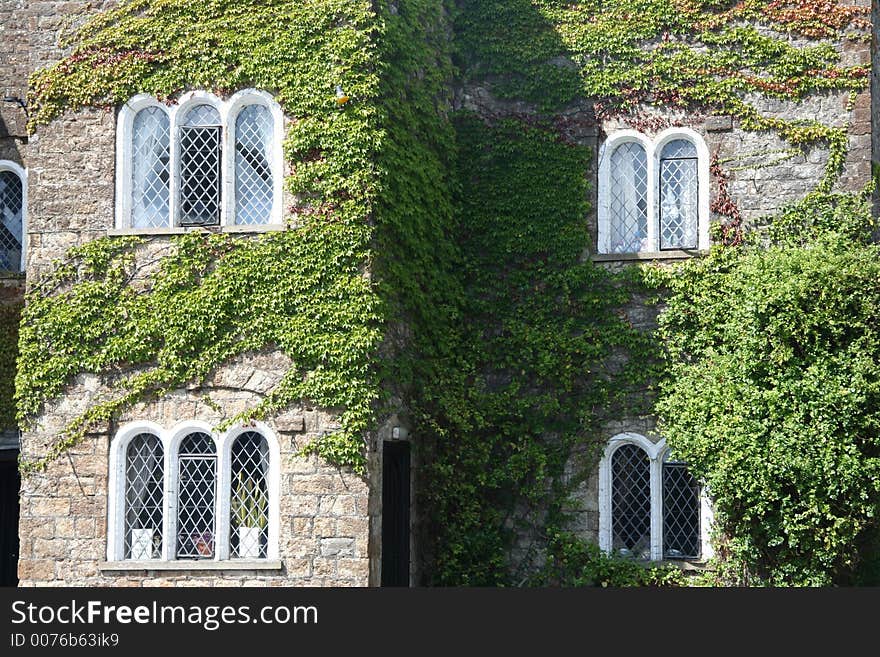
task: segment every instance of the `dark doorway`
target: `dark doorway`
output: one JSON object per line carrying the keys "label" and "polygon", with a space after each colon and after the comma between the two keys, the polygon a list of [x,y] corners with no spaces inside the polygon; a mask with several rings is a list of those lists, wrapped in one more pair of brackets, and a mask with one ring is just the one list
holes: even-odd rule
{"label": "dark doorway", "polygon": [[19,515],[19,497],[20,479],[17,460],[17,451],[3,450],[0,453],[0,586],[17,586],[18,582],[17,572],[19,545],[18,529]]}
{"label": "dark doorway", "polygon": [[399,586],[404,587],[409,585],[410,554],[410,444],[406,442],[385,442],[383,450],[382,530],[382,559],[381,586]]}

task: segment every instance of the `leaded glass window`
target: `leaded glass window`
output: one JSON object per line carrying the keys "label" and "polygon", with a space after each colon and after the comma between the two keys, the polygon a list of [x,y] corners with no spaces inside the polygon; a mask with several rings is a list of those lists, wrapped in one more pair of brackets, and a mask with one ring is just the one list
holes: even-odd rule
{"label": "leaded glass window", "polygon": [[646,152],[643,146],[636,142],[626,142],[615,148],[611,155],[610,170],[609,245],[608,249],[610,253],[629,253],[642,251],[648,247],[648,215],[647,192],[648,173]]}
{"label": "leaded glass window", "polygon": [[134,437],[127,446],[125,465],[125,517],[124,558],[136,560],[159,559],[162,555],[164,486],[164,452],[161,442],[157,436],[145,432]]}
{"label": "leaded glass window", "polygon": [[697,558],[700,554],[700,486],[687,469],[684,463],[672,459],[663,462],[663,558]]}
{"label": "leaded glass window", "polygon": [[0,170],[0,270],[13,271],[21,271],[23,228],[24,196],[23,181],[15,171]]}
{"label": "leaded glass window", "polygon": [[262,105],[247,105],[237,114],[235,130],[235,223],[240,224],[264,224],[269,222],[272,213],[274,193],[273,174],[270,163],[272,159],[272,144],[274,133],[273,118],[268,108]]}
{"label": "leaded glass window", "polygon": [[181,441],[178,454],[177,558],[213,558],[215,551],[215,510],[217,467],[216,447],[210,435],[202,432],[196,432],[188,435]]}
{"label": "leaded glass window", "polygon": [[665,144],[660,155],[660,200],[659,221],[660,249],[696,248],[698,239],[698,161],[696,147],[689,140],[677,139]]}
{"label": "leaded glass window", "polygon": [[139,111],[133,120],[132,134],[131,227],[140,228],[165,227],[170,225],[169,187],[170,169],[170,127],[168,114],[159,107],[147,107]]}
{"label": "leaded glass window", "polygon": [[190,109],[180,129],[180,225],[214,225],[219,223],[221,204],[222,164],[222,128],[220,115],[216,108],[206,104],[201,104]]}
{"label": "leaded glass window", "polygon": [[269,448],[266,439],[258,432],[246,432],[236,439],[231,448],[230,549],[232,556],[242,558],[265,558],[268,542],[268,492]]}
{"label": "leaded glass window", "polygon": [[612,524],[612,547],[624,553],[641,558],[650,558],[651,544],[651,475],[650,460],[648,454],[638,446],[631,444],[623,444],[613,452],[611,464],[612,502],[611,514]]}

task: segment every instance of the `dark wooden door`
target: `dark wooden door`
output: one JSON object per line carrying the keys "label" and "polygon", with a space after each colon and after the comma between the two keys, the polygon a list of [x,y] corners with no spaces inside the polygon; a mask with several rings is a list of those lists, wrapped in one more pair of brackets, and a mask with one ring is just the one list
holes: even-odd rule
{"label": "dark wooden door", "polygon": [[408,586],[410,565],[410,444],[406,442],[385,442],[383,450],[382,530],[382,586]]}
{"label": "dark wooden door", "polygon": [[19,543],[18,533],[20,476],[18,472],[17,461],[13,460],[0,460],[0,586],[17,586],[18,581],[17,574]]}

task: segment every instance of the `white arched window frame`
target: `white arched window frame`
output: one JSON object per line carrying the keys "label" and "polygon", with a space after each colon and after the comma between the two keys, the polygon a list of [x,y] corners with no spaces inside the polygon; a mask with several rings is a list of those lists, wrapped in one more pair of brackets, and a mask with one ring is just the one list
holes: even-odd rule
{"label": "white arched window frame", "polygon": [[[668,451],[665,439],[653,442],[641,434],[628,432],[615,435],[608,442],[599,466],[599,547],[608,553],[613,550],[612,477],[612,456],[622,445],[634,445],[645,452],[650,462],[650,493],[651,521],[650,560],[659,560],[663,559],[663,467]],[[699,538],[701,550],[700,559],[705,560],[712,556],[710,534],[713,519],[709,497],[705,486],[701,486],[700,497],[700,534]]]}
{"label": "white arched window frame", "polygon": [[107,538],[108,542],[107,557],[108,561],[121,561],[125,559],[125,497],[127,481],[126,473],[128,447],[132,440],[142,434],[151,434],[157,436],[162,444],[164,455],[163,523],[162,532],[163,538],[162,559],[167,559],[168,536],[166,528],[168,517],[168,468],[169,462],[167,441],[163,439],[163,428],[157,424],[149,422],[138,422],[125,425],[118,431],[111,444],[109,464],[109,484]]}
{"label": "white arched window frame", "polygon": [[268,224],[282,224],[283,167],[283,114],[280,107],[268,93],[257,90],[247,90],[234,94],[227,103],[226,151],[230,156],[226,158],[229,201],[227,208],[227,225],[243,225],[236,216],[236,185],[236,158],[237,120],[242,111],[247,107],[253,105],[265,107],[271,116],[272,122],[271,144],[269,162],[272,175],[272,206]]}
{"label": "white arched window frame", "polygon": [[[254,432],[262,435],[267,442],[269,451],[269,466],[267,476],[268,502],[268,542],[266,559],[278,559],[280,512],[280,446],[272,431],[263,423],[255,422],[250,426],[240,426],[230,430],[224,434],[220,448],[223,462],[228,466],[222,469],[219,482],[221,503],[225,512],[221,515],[220,536],[228,537],[230,533],[230,516],[232,481],[232,447],[236,440],[244,434]],[[224,539],[220,544],[221,559],[230,559],[230,542]]]}
{"label": "white arched window frame", "polygon": [[[162,557],[153,561],[191,561],[176,558],[178,473],[178,460],[180,444],[188,435],[201,432],[211,436],[216,447],[217,460],[214,520],[214,549],[213,562],[230,560],[229,527],[231,471],[231,449],[236,438],[247,432],[259,433],[267,442],[269,453],[269,467],[267,480],[268,498],[268,539],[266,560],[278,559],[279,551],[280,503],[280,444],[274,432],[265,424],[256,422],[251,425],[234,427],[221,434],[214,432],[209,424],[199,421],[180,422],[168,430],[153,422],[137,421],[122,426],[111,443],[108,495],[107,556],[109,562],[125,561],[125,505],[127,449],[132,440],[140,434],[149,433],[160,438],[164,453],[164,485],[162,543]],[[193,560],[194,568],[199,561]]]}
{"label": "white arched window frame", "polygon": [[27,170],[15,162],[8,160],[0,160],[0,172],[10,172],[17,176],[20,181],[22,193],[21,206],[21,233],[18,237],[20,238],[21,250],[20,261],[18,271],[23,272],[26,268],[27,234],[28,187],[27,174]]}
{"label": "white arched window frame", "polygon": [[133,146],[135,119],[140,111],[150,108],[155,108],[167,114],[170,122],[171,110],[153,97],[146,94],[141,94],[132,98],[120,109],[117,119],[116,150],[117,155],[116,170],[116,228],[132,228],[134,220],[133,213],[133,198],[134,150]]}
{"label": "white arched window frame", "polygon": [[707,250],[710,245],[709,231],[710,197],[709,151],[702,137],[692,129],[674,126],[663,131],[652,140],[640,132],[629,129],[617,131],[608,136],[599,151],[598,190],[598,254],[614,254],[611,243],[611,198],[611,161],[614,151],[621,145],[632,142],[638,143],[645,149],[647,157],[647,173],[648,237],[640,252],[661,254],[659,233],[660,193],[660,155],[665,145],[677,139],[683,139],[693,144],[697,153],[698,250]]}
{"label": "white arched window frame", "polygon": [[[612,223],[615,219],[612,215],[612,157],[619,148],[632,143],[637,144],[644,149],[648,168],[647,206],[650,210],[654,205],[654,195],[656,191],[651,183],[652,153],[650,140],[644,135],[634,130],[621,130],[608,137],[600,150],[598,214],[599,253],[613,253],[612,238],[613,231]],[[647,225],[647,238],[646,245],[652,245],[656,242],[655,227],[649,210]]]}
{"label": "white arched window frame", "polygon": [[[170,125],[169,197],[171,224],[167,229],[180,226],[180,128],[192,107],[204,104],[215,108],[219,114],[222,132],[221,203],[219,222],[220,227],[238,226],[235,215],[235,156],[236,120],[240,112],[249,105],[259,105],[267,108],[272,118],[272,125],[270,166],[272,174],[273,203],[269,218],[263,225],[282,225],[283,163],[283,151],[282,147],[284,119],[280,106],[266,91],[247,89],[238,92],[225,101],[211,93],[203,91],[192,91],[185,94],[173,105],[165,105],[146,93],[135,96],[121,107],[117,118],[116,207],[115,228],[121,230],[137,230],[132,223],[132,186],[133,158],[132,145],[134,121],[139,110],[150,107],[159,107],[168,114]],[[161,232],[166,227],[142,229],[147,233]]]}

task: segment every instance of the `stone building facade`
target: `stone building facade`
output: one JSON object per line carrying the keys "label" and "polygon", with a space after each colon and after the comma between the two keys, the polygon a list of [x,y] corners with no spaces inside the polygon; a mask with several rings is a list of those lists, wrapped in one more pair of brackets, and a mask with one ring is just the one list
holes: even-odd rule
{"label": "stone building facade", "polygon": [[[768,218],[805,197],[823,179],[830,152],[828,145],[817,144],[807,148],[794,148],[774,132],[745,129],[735,116],[678,111],[645,105],[624,116],[598,117],[590,100],[572,102],[556,119],[565,137],[597,154],[587,175],[591,183],[590,208],[586,221],[593,241],[590,253],[584,256],[614,272],[639,263],[669,264],[695,256],[706,248],[702,238],[696,249],[643,249],[639,252],[611,253],[602,243],[601,212],[609,203],[607,178],[603,179],[601,168],[608,165],[614,136],[638,134],[645,145],[678,134],[699,143],[707,159],[697,164],[707,173],[705,219],[717,222],[716,206],[721,196],[718,176],[709,174],[710,163],[719,163],[726,176],[725,194],[735,205],[745,225],[760,230]],[[576,449],[567,467],[567,478],[577,482],[566,510],[571,519],[569,529],[579,537],[608,549],[620,547],[611,536],[611,459],[615,446],[630,444],[650,454],[651,468],[652,506],[651,545],[640,556],[660,560],[664,555],[658,537],[663,521],[656,501],[662,497],[662,461],[668,456],[653,414],[617,414],[612,410],[599,431],[609,445],[600,461],[585,478],[581,469],[583,453]],[[812,119],[831,128],[844,129],[847,135],[846,160],[832,190],[836,192],[860,192],[872,181],[872,153],[877,153],[880,97],[874,86],[857,93],[830,90],[799,101],[768,98],[754,93],[745,99],[763,116],[786,121]],[[476,76],[455,90],[455,107],[472,112],[490,122],[502,117],[537,117],[542,113],[536,104],[493,94],[493,80]],[[711,502],[702,490],[694,513],[699,515],[696,555],[676,562],[686,569],[701,569],[712,555],[710,540],[712,520]],[[527,571],[542,559],[542,535],[531,528],[518,531],[511,559],[514,570]],[[873,75],[877,77],[877,50],[870,40],[841,40],[835,44],[841,67],[873,65]],[[623,309],[628,321],[636,328],[649,332],[656,328],[660,308],[637,296]],[[790,36],[788,41],[797,47],[808,47],[809,41]],[[866,0],[858,0],[851,5],[864,8],[873,6]],[[654,397],[645,389],[640,402]],[[874,26],[876,44],[876,4]]]}
{"label": "stone building facade", "polygon": [[[406,426],[394,416],[384,418],[370,435],[368,476],[360,476],[297,452],[303,445],[338,426],[337,412],[302,405],[266,422],[262,430],[277,452],[278,494],[273,527],[275,546],[264,559],[142,562],[132,558],[113,558],[111,498],[120,494],[112,467],[113,441],[131,428],[151,423],[160,434],[190,427],[213,427],[260,400],[282,376],[289,363],[280,351],[244,357],[219,369],[203,386],[179,389],[161,399],[134,406],[40,473],[23,480],[20,495],[18,578],[21,586],[368,586],[382,583],[382,500],[385,445],[405,436]],[[24,108],[14,102],[0,103],[0,160],[16,163],[27,170],[26,276],[37,278],[67,249],[119,231],[116,224],[116,170],[117,114],[92,109],[68,114],[28,135]],[[822,178],[829,148],[819,146],[795,153],[781,138],[742,129],[735,117],[662,112],[647,107],[638,124],[620,118],[596,119],[592,103],[580,102],[564,111],[571,138],[598,154],[590,178],[600,181],[603,151],[609,137],[625,131],[642,135],[647,143],[665,133],[696,136],[700,146],[699,168],[708,176],[709,153],[730,170],[729,193],[750,224],[800,198]],[[7,98],[26,98],[28,74],[65,54],[58,38],[92,13],[115,3],[2,0],[0,7],[0,56],[0,87]],[[849,152],[837,187],[842,191],[861,190],[871,179],[872,130],[876,133],[870,90],[851,97],[845,92],[831,92],[799,104],[755,98],[755,106],[766,116],[790,119],[807,116],[830,126],[847,128]],[[43,413],[38,428],[21,435],[21,453],[38,456],[53,435],[103,394],[99,380],[81,375],[61,400]],[[611,546],[603,536],[603,505],[609,505],[602,469],[610,467],[603,461],[577,489],[572,530],[586,539]],[[455,109],[467,109],[485,117],[537,115],[534,105],[495,98],[490,87],[475,80],[455,90]],[[658,252],[602,253],[599,209],[585,219],[595,244],[590,257],[611,269],[646,260],[665,262],[691,257],[704,247]],[[609,418],[603,429],[608,438],[638,436],[656,447],[661,441],[651,416]],[[842,65],[866,64],[872,59],[871,43],[848,40],[841,48]],[[657,309],[635,302],[626,310],[633,325],[647,330],[655,325]],[[24,284],[20,273],[3,278],[3,297],[20,302]],[[601,184],[594,184],[590,206],[596,210],[609,203]],[[0,444],[0,461],[14,458],[20,446],[12,439]],[[529,555],[535,537],[523,535],[514,560]],[[717,179],[705,189],[707,207],[719,197]],[[418,581],[418,558],[413,544],[409,565],[412,581]],[[707,556],[704,548],[696,562]]]}
{"label": "stone building facade", "polygon": [[[183,422],[211,428],[257,401],[279,380],[289,363],[283,354],[269,352],[247,357],[220,369],[206,386],[179,390],[162,399],[137,406],[88,438],[42,473],[27,477],[21,486],[18,561],[18,585],[151,586],[363,586],[380,581],[377,517],[380,504],[377,455],[391,427],[373,432],[370,471],[374,480],[327,464],[315,456],[296,456],[297,449],[321,434],[339,428],[336,411],[302,406],[275,418],[262,430],[277,448],[278,496],[271,559],[141,563],[108,561],[108,502],[111,488],[110,447],[121,428],[147,420],[159,430],[171,430]],[[68,249],[114,232],[115,222],[116,113],[92,110],[67,115],[29,136],[25,108],[15,101],[0,104],[0,159],[15,162],[27,171],[27,277],[37,280]],[[28,74],[64,56],[61,38],[96,12],[116,4],[112,2],[13,2],[2,2],[2,59],[0,86],[6,98],[26,99]],[[20,435],[22,457],[38,456],[56,433],[103,392],[95,377],[79,377],[59,404],[45,411],[38,428]],[[20,302],[25,288],[22,275],[12,274],[3,281],[4,296]],[[19,452],[19,438],[14,431],[0,453],[13,464]],[[149,259],[149,249],[139,255]]]}

